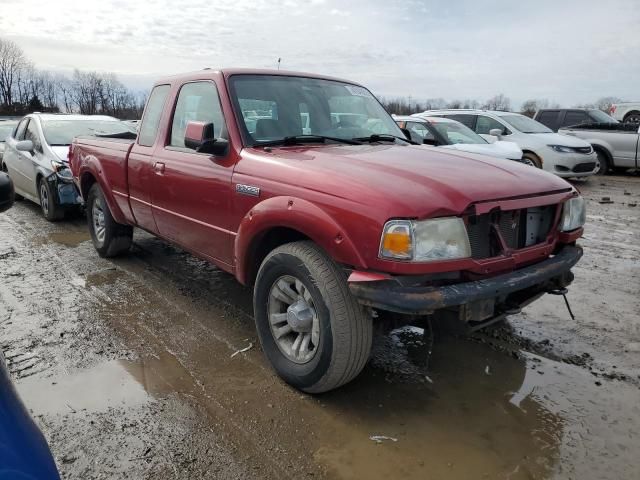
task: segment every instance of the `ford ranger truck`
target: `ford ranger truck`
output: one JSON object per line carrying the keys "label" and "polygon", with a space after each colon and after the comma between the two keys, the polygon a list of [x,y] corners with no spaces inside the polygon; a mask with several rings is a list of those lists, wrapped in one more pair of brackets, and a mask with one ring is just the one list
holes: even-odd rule
{"label": "ford ranger truck", "polygon": [[576,241],[583,233],[585,203],[573,186],[549,173],[485,156],[413,145],[368,89],[354,82],[309,74],[279,71],[230,69],[204,71],[159,80],[151,90],[136,139],[76,137],[69,152],[71,169],[86,204],[89,229],[98,254],[108,258],[128,251],[134,227],[141,228],[233,274],[239,282],[253,287],[254,316],[262,349],[278,374],[289,384],[314,394],[337,388],[357,376],[368,360],[378,311],[478,324],[500,318],[547,292],[563,292],[573,279],[570,270],[583,254]]}

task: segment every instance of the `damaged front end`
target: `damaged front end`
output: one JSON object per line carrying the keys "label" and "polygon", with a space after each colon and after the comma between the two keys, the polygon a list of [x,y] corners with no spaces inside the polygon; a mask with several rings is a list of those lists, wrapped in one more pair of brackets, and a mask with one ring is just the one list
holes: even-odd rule
{"label": "damaged front end", "polygon": [[73,180],[72,173],[67,163],[60,161],[52,160],[51,165],[52,165],[53,173],[46,177],[48,183],[51,191],[56,193],[53,199],[56,205],[62,208],[67,208],[83,206],[84,202]]}

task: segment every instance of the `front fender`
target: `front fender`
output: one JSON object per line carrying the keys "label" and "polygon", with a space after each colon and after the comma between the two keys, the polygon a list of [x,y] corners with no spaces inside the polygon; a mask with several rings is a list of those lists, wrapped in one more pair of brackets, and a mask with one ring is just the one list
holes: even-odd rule
{"label": "front fender", "polygon": [[280,196],[270,198],[254,206],[245,216],[241,222],[236,236],[234,245],[236,272],[237,279],[244,285],[247,281],[248,273],[251,267],[252,255],[261,239],[273,228],[288,228],[303,234],[321,247],[337,262],[363,269],[367,268],[364,260],[342,226],[322,208],[306,200],[287,196]]}

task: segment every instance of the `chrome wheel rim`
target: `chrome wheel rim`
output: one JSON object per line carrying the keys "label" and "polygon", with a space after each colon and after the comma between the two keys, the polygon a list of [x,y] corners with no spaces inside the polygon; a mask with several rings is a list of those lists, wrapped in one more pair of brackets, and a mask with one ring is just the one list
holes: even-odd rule
{"label": "chrome wheel rim", "polygon": [[289,360],[295,363],[302,364],[311,361],[317,352],[320,338],[319,320],[313,297],[308,288],[298,279],[290,275],[285,275],[278,278],[271,286],[268,303],[268,318],[270,329],[276,344],[283,355]]}
{"label": "chrome wheel rim", "polygon": [[96,198],[93,203],[92,210],[92,219],[93,227],[96,238],[99,243],[103,243],[104,241],[106,228],[105,223],[104,210],[100,199]]}
{"label": "chrome wheel rim", "polygon": [[48,215],[49,211],[49,201],[48,192],[46,187],[44,183],[41,183],[40,188],[40,193],[41,207],[45,215]]}

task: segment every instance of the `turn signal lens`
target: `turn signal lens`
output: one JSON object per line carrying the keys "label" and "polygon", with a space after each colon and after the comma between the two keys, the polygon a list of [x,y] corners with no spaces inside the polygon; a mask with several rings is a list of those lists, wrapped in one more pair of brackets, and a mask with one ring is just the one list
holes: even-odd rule
{"label": "turn signal lens", "polygon": [[412,239],[411,222],[400,220],[396,221],[387,222],[383,234],[380,253],[382,257],[407,260],[412,258]]}

